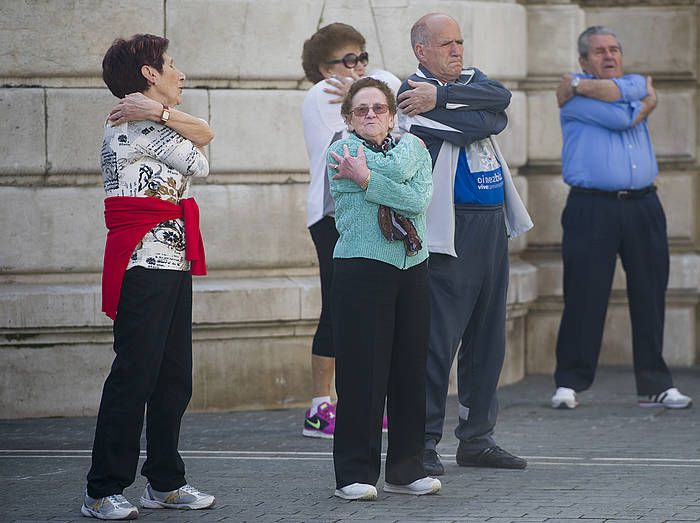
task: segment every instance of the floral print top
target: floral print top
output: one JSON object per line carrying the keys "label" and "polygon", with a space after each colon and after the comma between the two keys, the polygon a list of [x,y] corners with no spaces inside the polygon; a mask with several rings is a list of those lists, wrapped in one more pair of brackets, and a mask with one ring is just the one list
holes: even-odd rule
{"label": "floral print top", "polygon": [[[178,204],[180,200],[189,196],[189,188],[192,176],[207,176],[209,172],[208,160],[195,145],[170,128],[152,121],[134,121],[113,127],[107,122],[101,152],[101,168],[106,196],[154,197]],[[162,222],[149,231],[137,245],[131,256],[127,269],[137,266],[153,269],[162,269],[186,271],[190,269],[190,262],[185,259],[185,237],[183,220],[177,219]]]}

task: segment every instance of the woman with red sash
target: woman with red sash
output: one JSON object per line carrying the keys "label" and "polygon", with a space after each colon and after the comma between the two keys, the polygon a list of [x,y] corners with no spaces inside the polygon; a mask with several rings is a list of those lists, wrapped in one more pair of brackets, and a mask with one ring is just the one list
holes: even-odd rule
{"label": "woman with red sash", "polygon": [[139,510],[121,494],[135,480],[145,409],[147,457],[140,473],[148,479],[140,503],[144,508],[207,508],[213,506],[215,497],[198,491],[186,482],[184,464],[177,450],[181,420],[192,392],[192,274],[206,274],[203,244],[199,228],[199,211],[188,190],[193,176],[207,176],[210,166],[201,150],[214,136],[206,122],[172,108],[181,103],[185,75],[176,68],[172,57],[167,54],[168,39],[142,33],[127,40],[116,39],[103,59],[103,79],[112,93],[120,100],[106,122],[101,154],[101,166],[106,196],[105,219],[108,230],[103,271],[103,310],[113,321],[115,359],[103,388],[82,514],[100,519],[135,519]]}

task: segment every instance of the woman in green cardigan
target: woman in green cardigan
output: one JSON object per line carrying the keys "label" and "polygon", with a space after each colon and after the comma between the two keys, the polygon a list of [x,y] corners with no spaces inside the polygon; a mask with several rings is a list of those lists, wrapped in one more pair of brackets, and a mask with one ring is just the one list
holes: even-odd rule
{"label": "woman in green cardigan", "polygon": [[426,211],[432,194],[431,159],[421,140],[408,133],[398,143],[389,135],[396,115],[396,100],[386,84],[373,78],[363,78],[353,84],[343,102],[341,112],[351,132],[350,136],[331,145],[327,158],[330,189],[335,202],[336,226],[340,235],[334,251],[334,274],[332,288],[333,337],[336,348],[336,385],[338,396],[336,425],[333,454],[336,477],[336,496],[346,499],[374,500],[377,496],[376,485],[380,471],[382,415],[386,400],[389,428],[384,491],[393,493],[421,495],[437,493],[441,487],[439,480],[426,477],[422,464],[425,405],[424,375],[429,324],[429,301],[427,271]]}

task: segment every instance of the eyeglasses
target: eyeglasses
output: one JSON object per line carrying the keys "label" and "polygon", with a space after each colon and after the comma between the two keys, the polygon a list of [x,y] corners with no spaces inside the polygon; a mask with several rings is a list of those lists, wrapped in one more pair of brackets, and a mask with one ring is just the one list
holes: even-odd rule
{"label": "eyeglasses", "polygon": [[362,52],[359,56],[354,53],[349,53],[344,56],[340,59],[330,60],[325,63],[330,64],[335,64],[342,63],[346,68],[351,69],[357,66],[358,62],[366,66],[369,60],[368,52]]}
{"label": "eyeglasses", "polygon": [[364,105],[351,109],[351,113],[355,116],[359,118],[366,117],[369,113],[369,111],[371,108],[375,115],[386,114],[389,110],[389,106],[386,104],[373,104],[371,107]]}

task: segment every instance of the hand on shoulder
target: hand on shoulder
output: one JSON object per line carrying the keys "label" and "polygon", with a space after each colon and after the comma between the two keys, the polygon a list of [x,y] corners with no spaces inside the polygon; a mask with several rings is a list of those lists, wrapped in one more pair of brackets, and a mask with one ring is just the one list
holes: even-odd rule
{"label": "hand on shoulder", "polygon": [[561,107],[569,101],[574,95],[572,87],[571,82],[574,77],[574,75],[570,73],[563,75],[556,89],[556,95],[558,106]]}
{"label": "hand on shoulder", "polygon": [[436,107],[437,99],[437,87],[429,82],[419,82],[408,79],[407,82],[409,88],[401,93],[398,98],[398,106],[404,114],[410,117],[416,116],[418,114],[430,111]]}
{"label": "hand on shoulder", "polygon": [[161,104],[141,93],[131,93],[120,100],[114,108],[109,113],[108,120],[113,127],[130,121],[151,120],[159,120],[163,107]]}
{"label": "hand on shoulder", "polygon": [[350,76],[342,77],[333,76],[324,80],[324,83],[329,86],[322,88],[324,92],[334,96],[334,97],[329,100],[329,103],[334,104],[338,104],[342,102],[353,83],[360,78],[355,72],[354,70],[350,70]]}

